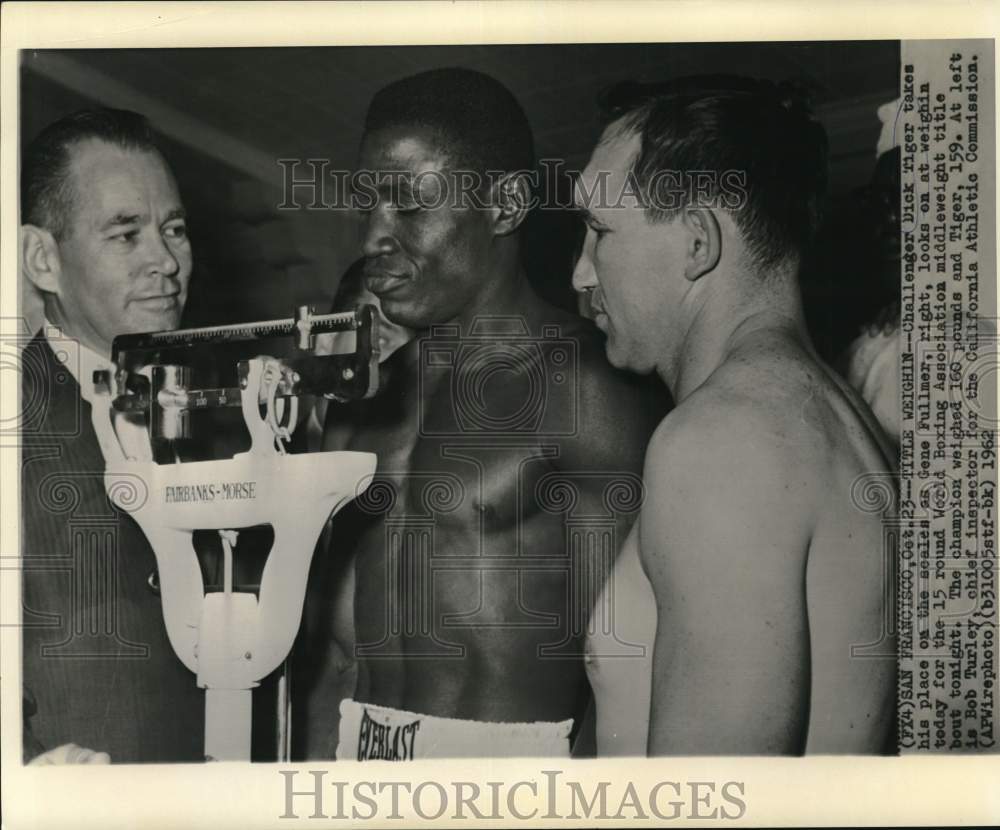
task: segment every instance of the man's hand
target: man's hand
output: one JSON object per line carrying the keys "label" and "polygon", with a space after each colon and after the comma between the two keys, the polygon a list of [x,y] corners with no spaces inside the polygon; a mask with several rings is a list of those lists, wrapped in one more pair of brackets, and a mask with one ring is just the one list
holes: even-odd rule
{"label": "man's hand", "polygon": [[74,743],[67,743],[34,757],[27,765],[32,766],[84,764],[111,764],[110,754],[82,747]]}

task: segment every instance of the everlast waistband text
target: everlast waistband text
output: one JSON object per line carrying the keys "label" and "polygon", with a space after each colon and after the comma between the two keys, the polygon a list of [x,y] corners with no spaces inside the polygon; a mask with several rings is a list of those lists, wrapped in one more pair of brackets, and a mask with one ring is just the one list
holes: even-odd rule
{"label": "everlast waistband text", "polygon": [[369,717],[367,709],[363,713],[359,734],[357,760],[412,760],[414,756],[414,741],[420,726],[419,719],[408,724],[394,725],[381,724]]}

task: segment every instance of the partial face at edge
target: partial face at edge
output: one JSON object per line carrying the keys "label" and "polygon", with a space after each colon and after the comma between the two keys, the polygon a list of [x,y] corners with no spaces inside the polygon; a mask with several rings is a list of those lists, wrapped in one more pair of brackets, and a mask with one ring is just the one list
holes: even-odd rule
{"label": "partial face at edge", "polygon": [[71,150],[74,201],[65,236],[58,244],[59,272],[56,299],[66,332],[106,355],[110,355],[112,339],[119,334],[172,329],[179,325],[192,268],[192,255],[186,229],[185,214],[174,178],[158,152],[126,150],[104,141],[84,141]]}
{"label": "partial face at edge", "polygon": [[678,284],[683,282],[684,252],[683,235],[674,221],[652,223],[648,219],[635,193],[626,185],[632,164],[640,148],[640,137],[635,133],[616,134],[614,124],[607,129],[574,187],[574,201],[588,225],[583,249],[574,271],[573,284],[577,291],[590,290],[596,325],[607,335],[606,349],[609,362],[616,367],[644,373],[654,370],[669,338],[672,308],[682,299]]}
{"label": "partial face at edge", "polygon": [[[416,330],[455,319],[460,313],[474,307],[488,285],[493,237],[489,211],[456,201],[452,163],[427,129],[398,127],[381,130],[365,136],[361,149],[360,170],[373,172],[378,183],[376,203],[363,216],[366,285],[380,300],[383,313],[393,322]],[[407,182],[420,182],[416,193]],[[399,172],[401,176],[389,177],[384,174]],[[441,194],[443,184],[451,189]]]}

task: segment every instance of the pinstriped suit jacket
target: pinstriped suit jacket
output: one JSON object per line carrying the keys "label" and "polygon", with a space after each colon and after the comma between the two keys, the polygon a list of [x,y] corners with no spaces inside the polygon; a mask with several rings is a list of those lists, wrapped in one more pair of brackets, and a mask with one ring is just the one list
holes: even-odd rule
{"label": "pinstriped suit jacket", "polygon": [[22,445],[23,671],[26,721],[24,759],[68,741],[109,753],[115,763],[194,761],[203,760],[204,692],[196,687],[195,676],[180,663],[167,640],[159,598],[146,581],[155,566],[155,557],[143,533],[129,516],[112,508],[103,487],[104,461],[91,424],[90,408],[72,375],[58,361],[41,332],[22,351]]}

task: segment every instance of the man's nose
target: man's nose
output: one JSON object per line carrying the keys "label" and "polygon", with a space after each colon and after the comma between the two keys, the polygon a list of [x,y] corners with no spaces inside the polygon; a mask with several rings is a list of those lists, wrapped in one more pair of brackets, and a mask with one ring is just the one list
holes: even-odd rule
{"label": "man's nose", "polygon": [[387,211],[380,206],[376,206],[373,210],[366,213],[364,220],[364,237],[362,251],[365,257],[371,259],[381,255],[395,253],[399,247],[394,235],[391,221],[387,215]]}
{"label": "man's nose", "polygon": [[149,234],[150,240],[148,246],[149,268],[153,272],[169,276],[175,275],[179,270],[180,266],[178,260],[160,233]]}
{"label": "man's nose", "polygon": [[572,277],[572,283],[574,288],[577,292],[581,292],[591,290],[597,286],[596,272],[588,250],[588,246],[585,245],[583,250],[580,255],[575,266]]}

